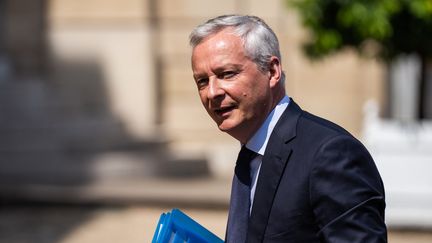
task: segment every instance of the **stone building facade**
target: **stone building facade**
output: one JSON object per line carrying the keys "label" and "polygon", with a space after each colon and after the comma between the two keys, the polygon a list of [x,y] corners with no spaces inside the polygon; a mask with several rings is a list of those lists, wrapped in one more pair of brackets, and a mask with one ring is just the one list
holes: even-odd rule
{"label": "stone building facade", "polygon": [[302,28],[296,13],[289,9],[284,0],[222,0],[218,1],[184,0],[0,0],[0,98],[2,102],[0,120],[1,145],[5,160],[1,162],[9,175],[22,170],[21,166],[10,166],[11,162],[23,165],[56,160],[56,167],[62,167],[61,162],[66,157],[70,160],[64,168],[75,168],[73,160],[63,151],[92,154],[84,163],[99,161],[92,151],[112,151],[132,147],[142,149],[131,161],[136,161],[142,151],[156,143],[164,144],[162,151],[169,150],[173,155],[203,157],[207,159],[212,173],[221,177],[230,176],[238,145],[232,138],[219,132],[200,103],[191,73],[188,36],[192,28],[209,18],[223,14],[235,13],[259,15],[274,29],[280,40],[287,93],[306,110],[337,122],[361,138],[364,102],[372,99],[383,105],[384,95],[384,73],[381,65],[375,61],[361,59],[348,50],[319,62],[308,61],[303,55],[300,47],[307,34]]}

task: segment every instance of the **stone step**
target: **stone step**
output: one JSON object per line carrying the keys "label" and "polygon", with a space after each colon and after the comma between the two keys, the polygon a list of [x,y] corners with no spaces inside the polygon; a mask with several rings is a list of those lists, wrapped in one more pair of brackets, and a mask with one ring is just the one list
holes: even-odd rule
{"label": "stone step", "polygon": [[[5,124],[1,124],[0,129],[0,150],[32,150],[36,149],[43,150],[54,150],[60,147],[68,149],[99,149],[115,147],[117,145],[130,144],[135,146],[136,142],[128,134],[123,128],[121,123],[109,117],[83,117],[70,120],[60,119],[56,121],[48,120],[44,122],[40,121],[36,123],[27,121],[21,121]],[[149,138],[147,145],[150,144],[150,140],[155,138]],[[159,143],[162,141],[154,141]]]}
{"label": "stone step", "polygon": [[210,172],[205,158],[201,156],[194,156],[181,157],[174,154],[168,149],[159,148],[158,152],[118,150],[105,151],[69,152],[54,152],[50,151],[40,152],[6,153],[1,153],[0,170],[0,184],[65,184],[78,185],[96,183],[103,181],[118,181],[145,178],[161,177],[172,178],[181,178],[185,177],[190,178],[208,176]]}
{"label": "stone step", "polygon": [[7,122],[12,123],[27,120],[33,122],[44,121],[53,119],[64,118],[72,119],[76,117],[92,115],[112,115],[109,110],[109,106],[107,96],[100,92],[95,87],[95,91],[89,92],[89,88],[84,86],[80,88],[59,87],[52,83],[46,80],[33,78],[35,79],[19,79],[7,82],[0,83],[0,125]]}
{"label": "stone step", "polygon": [[112,204],[121,205],[123,204],[128,205],[137,203],[154,204],[158,206],[165,205],[169,205],[173,207],[192,206],[218,208],[228,208],[231,184],[231,179],[226,179],[222,180],[209,177],[202,178],[177,179],[155,178],[145,178],[140,180],[118,181],[112,181],[101,183],[96,183],[89,185],[0,185],[0,194],[5,200],[23,202],[81,204],[86,204],[93,203],[101,205],[107,205]]}

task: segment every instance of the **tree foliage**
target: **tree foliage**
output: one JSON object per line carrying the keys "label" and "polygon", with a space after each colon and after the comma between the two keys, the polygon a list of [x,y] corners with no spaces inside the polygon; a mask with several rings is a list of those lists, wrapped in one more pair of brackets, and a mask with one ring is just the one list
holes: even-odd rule
{"label": "tree foliage", "polygon": [[347,47],[353,47],[361,53],[365,53],[367,44],[375,43],[378,48],[376,54],[384,60],[388,60],[402,53],[416,53],[423,58],[432,57],[432,0],[287,0],[289,4],[299,11],[304,26],[310,31],[311,37],[304,45],[305,52],[311,58],[319,58],[335,52]]}

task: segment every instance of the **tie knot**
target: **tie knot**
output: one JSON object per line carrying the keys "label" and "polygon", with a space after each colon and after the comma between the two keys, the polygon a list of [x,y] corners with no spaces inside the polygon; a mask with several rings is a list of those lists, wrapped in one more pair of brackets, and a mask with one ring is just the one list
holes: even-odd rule
{"label": "tie knot", "polygon": [[258,154],[244,146],[242,146],[238,156],[235,169],[235,173],[239,180],[246,185],[250,186],[251,182],[251,171],[250,163],[257,155]]}
{"label": "tie knot", "polygon": [[248,163],[253,160],[256,155],[257,157],[257,153],[249,149],[245,146],[242,146],[242,147],[239,153],[238,158],[238,163],[239,161]]}

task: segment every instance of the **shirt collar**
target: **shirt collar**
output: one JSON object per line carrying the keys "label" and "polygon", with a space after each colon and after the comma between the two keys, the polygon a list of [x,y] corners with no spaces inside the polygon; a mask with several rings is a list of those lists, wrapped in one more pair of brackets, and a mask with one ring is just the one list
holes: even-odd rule
{"label": "shirt collar", "polygon": [[245,146],[249,149],[263,156],[269,139],[272,132],[276,124],[287,107],[290,102],[290,98],[287,96],[285,96],[270,113],[264,122],[261,126],[255,133],[252,137],[246,144]]}

